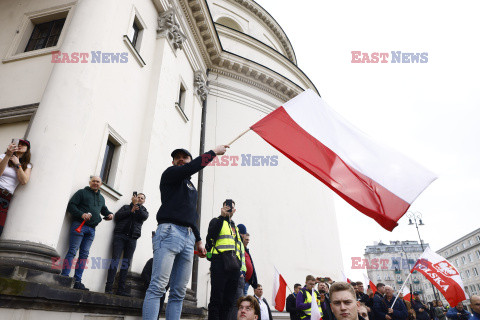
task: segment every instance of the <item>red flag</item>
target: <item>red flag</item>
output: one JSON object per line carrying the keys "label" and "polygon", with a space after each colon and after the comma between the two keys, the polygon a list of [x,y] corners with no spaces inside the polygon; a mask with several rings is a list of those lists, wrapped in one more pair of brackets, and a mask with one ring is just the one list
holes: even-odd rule
{"label": "red flag", "polygon": [[421,273],[440,291],[451,306],[455,306],[460,302],[469,298],[464,288],[463,282],[459,273],[455,267],[451,263],[441,256],[432,251],[428,246],[427,248],[417,262],[411,271],[416,270]]}
{"label": "red flag", "polygon": [[401,218],[418,195],[436,178],[434,174],[401,154],[375,142],[336,113],[312,90],[306,90],[269,114],[251,127],[261,137],[295,163],[321,181],[346,201],[364,214],[375,220],[384,228],[391,231],[397,226],[397,221]]}
{"label": "red flag", "polygon": [[281,313],[284,309],[286,300],[286,291],[287,283],[279,272],[275,269],[274,279],[273,296],[273,301],[272,303],[276,310],[277,310]]}

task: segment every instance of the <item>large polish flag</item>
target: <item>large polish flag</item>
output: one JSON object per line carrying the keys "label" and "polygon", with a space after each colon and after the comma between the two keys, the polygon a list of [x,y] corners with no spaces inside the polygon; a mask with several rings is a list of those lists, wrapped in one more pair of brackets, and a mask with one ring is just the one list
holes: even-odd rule
{"label": "large polish flag", "polygon": [[424,275],[442,294],[451,306],[455,306],[459,303],[469,298],[469,297],[464,288],[463,282],[457,269],[448,261],[443,257],[437,254],[428,247],[421,256],[411,271],[416,270]]}
{"label": "large polish flag", "polygon": [[346,121],[332,109],[310,88],[284,104],[253,125],[251,129],[291,160],[321,181],[358,210],[378,222],[381,226],[390,231],[396,227],[399,220],[418,196],[437,177],[433,173],[401,154],[372,140],[365,134]]}
{"label": "large polish flag", "polygon": [[286,298],[286,290],[287,284],[282,275],[278,272],[276,268],[275,268],[274,279],[273,294],[272,303],[276,310],[280,311],[278,312],[283,312],[285,306]]}

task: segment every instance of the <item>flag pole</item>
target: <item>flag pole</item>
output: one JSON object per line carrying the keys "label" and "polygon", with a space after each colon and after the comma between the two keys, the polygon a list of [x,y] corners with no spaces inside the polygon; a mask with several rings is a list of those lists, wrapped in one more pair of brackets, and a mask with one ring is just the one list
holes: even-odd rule
{"label": "flag pole", "polygon": [[249,128],[243,132],[239,135],[232,141],[228,144],[230,146],[231,145],[237,140],[249,131],[250,131],[250,128]]}
{"label": "flag pole", "polygon": [[[394,308],[393,307],[398,298],[404,287],[408,281],[412,274],[412,270],[411,270],[407,278],[404,282],[401,288],[400,288],[396,297],[390,308]],[[413,294],[412,292],[411,294]]]}

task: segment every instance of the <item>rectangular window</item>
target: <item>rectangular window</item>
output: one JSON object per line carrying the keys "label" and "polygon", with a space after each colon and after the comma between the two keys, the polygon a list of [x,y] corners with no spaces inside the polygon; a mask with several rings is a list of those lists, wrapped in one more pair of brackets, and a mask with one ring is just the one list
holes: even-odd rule
{"label": "rectangular window", "polygon": [[472,255],[470,252],[468,255],[469,262],[472,262],[473,260]]}
{"label": "rectangular window", "polygon": [[476,238],[477,242],[480,242],[480,235],[477,235]]}
{"label": "rectangular window", "polygon": [[465,273],[466,273],[466,277],[469,278],[470,278],[470,270],[466,270]]}
{"label": "rectangular window", "polygon": [[477,259],[480,259],[480,250],[476,250],[476,253]]}
{"label": "rectangular window", "polygon": [[458,267],[458,259],[455,259],[454,262],[455,267]]}
{"label": "rectangular window", "polygon": [[55,46],[57,43],[66,19],[60,19],[35,25],[35,26],[26,47],[25,52],[51,47]]}
{"label": "rectangular window", "polygon": [[116,146],[115,145],[111,140],[108,140],[106,145],[104,159],[102,165],[100,176],[102,179],[103,183],[108,184],[109,184],[109,179],[111,170]]}
{"label": "rectangular window", "polygon": [[133,23],[133,24],[129,30],[128,36],[133,46],[134,47],[138,50],[137,44],[140,44],[138,40],[139,40],[139,36],[141,31],[143,30],[136,20],[136,18]]}
{"label": "rectangular window", "polygon": [[463,266],[465,263],[466,265],[466,260],[465,256],[462,256],[461,258]]}
{"label": "rectangular window", "polygon": [[479,275],[478,271],[476,267],[475,268],[474,266],[473,271],[474,276],[478,276]]}
{"label": "rectangular window", "polygon": [[175,106],[180,113],[186,123],[189,120],[186,114],[186,109],[185,111],[186,105],[186,94],[187,92],[186,87],[183,82],[180,82],[178,95],[178,99],[175,103]]}

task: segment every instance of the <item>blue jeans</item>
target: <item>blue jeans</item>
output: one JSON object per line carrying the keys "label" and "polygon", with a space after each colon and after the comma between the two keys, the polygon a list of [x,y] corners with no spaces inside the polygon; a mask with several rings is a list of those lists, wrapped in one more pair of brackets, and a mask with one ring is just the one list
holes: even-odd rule
{"label": "blue jeans", "polygon": [[244,291],[244,295],[245,297],[248,293],[248,290],[250,286],[251,285],[247,282],[245,282]]}
{"label": "blue jeans", "polygon": [[75,267],[75,273],[74,277],[76,282],[81,282],[83,272],[86,266],[87,260],[89,254],[89,250],[94,239],[95,235],[95,228],[90,227],[84,224],[80,233],[75,230],[82,223],[78,221],[74,221],[71,226],[70,231],[69,245],[69,249],[67,253],[63,262],[63,267],[61,275],[65,276],[69,276],[70,271],[72,267],[72,261],[76,254],[80,248],[78,259]]}
{"label": "blue jeans", "polygon": [[195,242],[195,238],[191,228],[176,225],[169,223],[164,223],[159,225],[153,238],[153,265],[151,281],[146,293],[143,306],[142,320],[157,320],[159,312],[160,299],[165,293],[165,288],[170,280],[170,289],[169,298],[166,310],[166,320],[179,320],[181,315],[183,301],[191,274],[193,261],[193,254]]}

